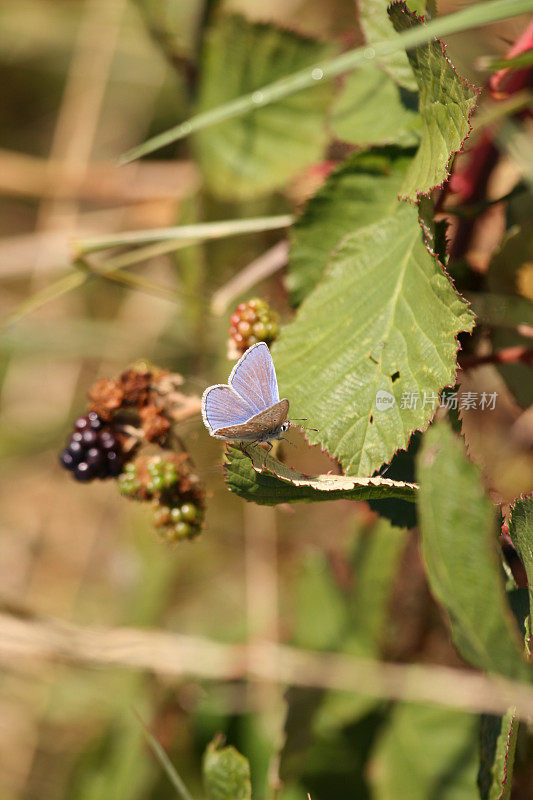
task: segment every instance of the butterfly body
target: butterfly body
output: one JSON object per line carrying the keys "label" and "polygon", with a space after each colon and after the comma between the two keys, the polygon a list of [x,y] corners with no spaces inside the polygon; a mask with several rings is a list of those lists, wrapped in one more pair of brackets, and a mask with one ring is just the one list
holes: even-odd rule
{"label": "butterfly body", "polygon": [[290,425],[287,419],[289,408],[289,401],[285,398],[280,400],[274,366],[267,345],[261,342],[250,347],[239,360],[231,372],[227,385],[219,384],[210,387],[204,391],[202,399],[202,414],[204,422],[211,436],[233,442],[267,442],[281,438]]}

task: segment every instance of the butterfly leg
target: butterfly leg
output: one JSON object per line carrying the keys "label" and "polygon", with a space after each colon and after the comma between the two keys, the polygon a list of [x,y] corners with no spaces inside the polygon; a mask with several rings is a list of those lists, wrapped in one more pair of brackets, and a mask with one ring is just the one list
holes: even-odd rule
{"label": "butterfly leg", "polygon": [[295,444],[287,438],[285,437],[281,437],[281,440],[287,441],[289,444],[295,447],[296,447],[296,444]]}

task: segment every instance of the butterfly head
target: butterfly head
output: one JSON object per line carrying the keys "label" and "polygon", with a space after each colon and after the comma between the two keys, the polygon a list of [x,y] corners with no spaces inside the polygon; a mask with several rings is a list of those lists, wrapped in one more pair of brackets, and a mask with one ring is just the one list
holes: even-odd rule
{"label": "butterfly head", "polygon": [[289,420],[285,420],[280,427],[280,433],[282,434],[288,431],[290,427],[290,422]]}

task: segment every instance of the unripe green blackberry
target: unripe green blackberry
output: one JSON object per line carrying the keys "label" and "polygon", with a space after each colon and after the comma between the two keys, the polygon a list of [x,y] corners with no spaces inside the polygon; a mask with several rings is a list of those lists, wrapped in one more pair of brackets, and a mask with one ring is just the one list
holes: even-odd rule
{"label": "unripe green blackberry", "polygon": [[158,528],[169,525],[171,522],[171,511],[170,507],[157,505],[154,512],[153,519],[154,526]]}
{"label": "unripe green blackberry", "polygon": [[118,477],[117,482],[120,493],[129,497],[137,497],[142,485],[139,477],[137,464],[134,462],[129,462],[125,464],[123,472]]}
{"label": "unripe green blackberry", "polygon": [[203,509],[188,501],[180,506],[168,507],[157,507],[154,513],[154,524],[158,531],[159,536],[167,542],[175,542],[186,539],[192,539],[199,535],[201,531],[201,525],[203,518]]}
{"label": "unripe green blackberry", "polygon": [[204,515],[204,491],[192,469],[186,453],[176,454],[168,452],[161,456],[139,457],[132,462],[126,463],[118,481],[119,489],[124,496],[143,501],[153,501],[153,523],[161,539],[170,542],[194,538],[200,534]]}
{"label": "unripe green blackberry", "polygon": [[243,353],[253,344],[263,341],[270,345],[277,338],[279,331],[279,315],[271,309],[268,303],[260,298],[253,298],[247,302],[240,304],[230,318],[230,345],[239,353]]}
{"label": "unripe green blackberry", "polygon": [[149,460],[146,466],[150,478],[146,486],[147,492],[153,495],[158,494],[173,487],[176,483],[178,479],[178,471],[176,463],[168,459],[157,456]]}

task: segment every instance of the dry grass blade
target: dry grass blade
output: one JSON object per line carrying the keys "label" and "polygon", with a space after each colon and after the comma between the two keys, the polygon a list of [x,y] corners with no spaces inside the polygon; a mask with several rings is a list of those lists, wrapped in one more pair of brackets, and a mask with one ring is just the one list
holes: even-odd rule
{"label": "dry grass blade", "polygon": [[288,258],[289,244],[287,240],[282,240],[260,256],[254,260],[223,286],[214,293],[211,303],[211,309],[215,315],[221,316],[234,299],[248,290],[259,282],[269,277],[286,264]]}
{"label": "dry grass blade", "polygon": [[255,642],[250,645],[231,645],[201,637],[132,628],[81,627],[52,618],[36,617],[26,613],[18,616],[0,612],[0,661],[7,666],[15,662],[19,670],[23,659],[39,659],[60,661],[80,666],[109,666],[151,671],[166,679],[181,679],[190,675],[209,680],[258,680],[305,687],[317,687],[403,701],[434,704],[479,713],[503,714],[513,704],[524,718],[533,717],[533,686],[495,676],[441,666],[394,664],[335,653],[319,653],[266,642]]}
{"label": "dry grass blade", "polygon": [[124,232],[105,237],[96,237],[74,240],[73,249],[76,257],[83,256],[117,247],[156,243],[175,239],[200,241],[280,229],[290,227],[294,221],[293,215],[288,214],[276,216],[209,222],[163,228],[158,228]]}
{"label": "dry grass blade", "polygon": [[76,264],[84,273],[113,282],[131,289],[149,294],[169,301],[175,303],[179,302],[181,296],[180,292],[169,287],[165,287],[142,276],[116,270],[110,270],[92,265],[85,261],[80,260]]}
{"label": "dry grass blade", "polygon": [[36,311],[44,305],[83,285],[87,276],[80,272],[70,272],[32,295],[17,308],[16,311],[7,317],[0,327],[0,331],[5,329],[18,322],[26,316]]}
{"label": "dry grass blade", "polygon": [[155,756],[182,800],[193,800],[184,783],[161,745],[145,724],[138,712],[134,710],[135,715],[140,723],[144,734],[151,749]]}

